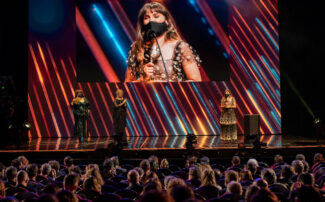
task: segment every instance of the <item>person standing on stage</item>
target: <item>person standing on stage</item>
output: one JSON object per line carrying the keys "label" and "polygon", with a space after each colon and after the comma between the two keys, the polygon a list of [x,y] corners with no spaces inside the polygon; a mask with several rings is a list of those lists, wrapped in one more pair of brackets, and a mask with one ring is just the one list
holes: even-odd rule
{"label": "person standing on stage", "polygon": [[127,144],[125,131],[126,125],[127,102],[127,98],[123,98],[123,91],[122,89],[118,89],[116,92],[116,98],[114,99],[113,108],[113,121],[115,133],[114,135],[114,139],[119,146],[126,146]]}
{"label": "person standing on stage", "polygon": [[201,75],[199,70],[201,61],[197,53],[190,45],[183,41],[181,39],[177,31],[175,22],[169,11],[161,4],[157,2],[151,2],[144,5],[139,12],[136,33],[137,33],[136,40],[131,46],[131,48],[128,54],[128,66],[125,78],[125,82],[137,82],[141,81],[146,82],[163,82],[168,81],[172,82],[179,81],[202,81]]}
{"label": "person standing on stage", "polygon": [[79,89],[75,91],[75,98],[72,100],[71,105],[74,117],[75,122],[74,129],[74,137],[78,137],[79,138],[79,142],[83,143],[85,138],[88,136],[88,131],[87,120],[89,116],[90,106],[88,100],[86,99],[82,90]]}
{"label": "person standing on stage", "polygon": [[221,130],[220,139],[223,140],[229,141],[233,141],[237,140],[237,129],[236,124],[237,124],[235,111],[236,107],[236,102],[235,98],[231,95],[230,89],[226,89],[224,93],[224,95],[221,100],[221,106],[222,110],[220,120]]}

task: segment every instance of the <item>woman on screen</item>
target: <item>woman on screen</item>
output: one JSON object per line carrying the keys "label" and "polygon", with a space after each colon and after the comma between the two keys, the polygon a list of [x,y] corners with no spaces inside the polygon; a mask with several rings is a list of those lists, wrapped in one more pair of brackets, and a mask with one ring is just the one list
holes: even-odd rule
{"label": "woman on screen", "polygon": [[80,143],[83,143],[85,138],[88,136],[87,120],[89,116],[89,110],[90,108],[88,100],[86,99],[82,90],[76,90],[75,93],[75,98],[72,100],[71,105],[74,117],[75,122],[74,129],[74,137],[78,137]]}
{"label": "woman on screen", "polygon": [[237,140],[237,132],[236,123],[237,125],[236,117],[234,109],[236,108],[236,102],[235,98],[231,95],[230,89],[226,89],[224,93],[224,95],[221,100],[221,106],[222,110],[220,120],[221,130],[220,139],[223,140],[229,141],[233,141]]}
{"label": "woman on screen", "polygon": [[[190,45],[183,41],[181,39],[176,29],[176,25],[173,18],[167,9],[161,4],[157,2],[153,2],[151,3],[146,3],[139,12],[136,33],[137,33],[136,40],[131,46],[128,57],[128,67],[126,73],[125,82],[144,81],[144,82],[187,81],[202,81],[199,69],[201,61],[197,53]],[[160,53],[159,46],[161,50]]]}

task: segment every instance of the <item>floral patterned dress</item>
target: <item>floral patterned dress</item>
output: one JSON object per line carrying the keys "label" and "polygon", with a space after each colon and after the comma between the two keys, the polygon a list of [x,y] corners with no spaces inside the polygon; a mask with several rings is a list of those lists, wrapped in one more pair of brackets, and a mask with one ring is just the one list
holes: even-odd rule
{"label": "floral patterned dress", "polygon": [[[222,110],[220,120],[221,130],[220,139],[223,140],[237,140],[237,130],[236,123],[237,125],[236,117],[235,113],[234,108],[222,108]],[[225,106],[229,105],[232,106],[235,101],[235,98],[232,96],[228,96],[230,97],[223,97],[221,101],[222,105]]]}
{"label": "floral patterned dress", "polygon": [[[164,58],[165,63],[168,75],[168,81],[173,82],[187,81],[183,66],[189,63],[195,63],[199,69],[201,62],[200,58],[195,50],[187,43],[183,41],[179,40],[175,45],[173,50],[173,54],[171,58]],[[155,68],[153,74],[150,79],[152,81],[157,81],[155,82],[163,81],[167,81],[166,71],[160,56],[154,61],[150,60],[150,56],[151,48],[145,48],[144,53],[145,58],[144,63],[146,63],[151,61],[155,64]],[[133,53],[131,48],[128,55],[128,66],[131,70],[131,75],[136,78],[139,78],[144,75],[143,69],[140,63],[136,58],[136,54]]]}

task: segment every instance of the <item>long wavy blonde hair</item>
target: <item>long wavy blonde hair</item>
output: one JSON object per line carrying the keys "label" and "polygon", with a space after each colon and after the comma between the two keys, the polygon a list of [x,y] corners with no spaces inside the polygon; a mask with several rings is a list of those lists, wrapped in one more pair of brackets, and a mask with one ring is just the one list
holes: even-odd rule
{"label": "long wavy blonde hair", "polygon": [[132,51],[136,56],[137,59],[141,66],[143,65],[144,55],[144,48],[146,45],[144,42],[142,30],[143,26],[144,16],[148,9],[160,13],[164,15],[168,25],[167,24],[166,39],[168,40],[172,40],[172,39],[176,40],[180,39],[180,37],[177,31],[175,21],[168,10],[167,10],[165,6],[158,2],[149,2],[151,3],[146,3],[141,9],[139,12],[136,30],[136,40],[132,45]]}

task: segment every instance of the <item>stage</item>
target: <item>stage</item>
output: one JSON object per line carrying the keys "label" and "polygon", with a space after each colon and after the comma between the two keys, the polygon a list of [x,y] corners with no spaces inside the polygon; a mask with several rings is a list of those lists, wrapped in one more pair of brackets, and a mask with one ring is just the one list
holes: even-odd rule
{"label": "stage", "polygon": [[19,145],[10,145],[0,150],[0,156],[3,161],[10,161],[20,155],[25,155],[38,161],[47,161],[50,159],[62,160],[65,156],[69,155],[81,161],[89,161],[90,159],[96,162],[101,162],[107,156],[117,155],[126,160],[138,160],[149,157],[150,155],[154,154],[161,158],[167,158],[171,160],[185,159],[187,155],[192,154],[199,156],[207,155],[212,159],[225,160],[229,159],[234,155],[240,155],[246,158],[253,157],[257,158],[260,157],[271,160],[275,154],[281,154],[289,158],[294,157],[297,153],[302,153],[306,154],[307,158],[311,158],[317,152],[322,152],[325,146],[325,138],[309,137],[301,137],[278,135],[262,135],[260,140],[267,145],[260,148],[254,147],[252,139],[249,144],[239,144],[244,142],[244,135],[238,135],[238,141],[234,143],[228,143],[221,141],[219,135],[215,136],[197,136],[197,143],[194,150],[187,149],[185,145],[187,136],[146,137],[127,137],[128,145],[122,150],[116,150],[113,146],[113,139],[109,137],[95,137],[89,138],[83,144],[79,144],[77,138],[39,138],[31,139],[24,144]]}

